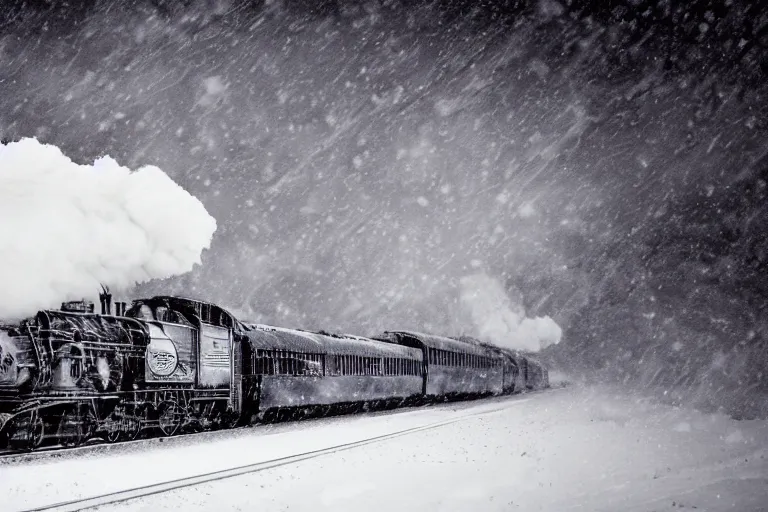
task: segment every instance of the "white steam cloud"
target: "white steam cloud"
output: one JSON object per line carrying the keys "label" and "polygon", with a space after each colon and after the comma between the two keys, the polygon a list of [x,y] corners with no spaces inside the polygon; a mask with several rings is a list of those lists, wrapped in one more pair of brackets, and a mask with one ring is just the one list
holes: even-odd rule
{"label": "white steam cloud", "polygon": [[134,172],[109,157],[100,158],[91,165],[78,165],[65,156],[57,146],[42,144],[33,138],[0,146],[0,318],[12,319],[31,314],[40,309],[57,306],[62,301],[96,294],[100,283],[120,289],[155,278],[164,278],[187,272],[200,260],[202,250],[209,248],[216,224],[201,202],[175,183],[159,168],[152,166],[143,167]]}
{"label": "white steam cloud", "polygon": [[549,316],[532,318],[527,318],[521,304],[513,302],[497,280],[485,274],[477,274],[464,277],[460,280],[461,292],[460,298],[463,309],[469,314],[475,330],[474,336],[502,347],[533,352],[537,352],[550,345],[559,343],[562,336],[562,329]]}

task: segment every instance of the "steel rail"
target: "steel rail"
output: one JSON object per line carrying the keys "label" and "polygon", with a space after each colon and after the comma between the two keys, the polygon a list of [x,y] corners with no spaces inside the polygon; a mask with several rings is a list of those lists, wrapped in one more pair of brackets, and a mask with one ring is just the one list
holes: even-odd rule
{"label": "steel rail", "polygon": [[23,512],[41,512],[46,511],[69,512],[105,506],[206,483],[258,472],[352,449],[412,434],[442,427],[476,417],[496,413],[531,399],[527,399],[511,401],[503,406],[424,425],[405,429],[352,442],[255,463],[167,481],[99,495],[54,503],[24,510]]}

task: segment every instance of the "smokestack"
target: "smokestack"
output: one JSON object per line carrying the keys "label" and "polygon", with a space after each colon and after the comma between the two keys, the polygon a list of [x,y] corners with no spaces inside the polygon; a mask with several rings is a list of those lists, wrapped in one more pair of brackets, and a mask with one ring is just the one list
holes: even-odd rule
{"label": "smokestack", "polygon": [[107,315],[111,315],[111,306],[112,296],[110,292],[108,287],[101,285],[103,291],[99,295],[101,306],[101,314]]}

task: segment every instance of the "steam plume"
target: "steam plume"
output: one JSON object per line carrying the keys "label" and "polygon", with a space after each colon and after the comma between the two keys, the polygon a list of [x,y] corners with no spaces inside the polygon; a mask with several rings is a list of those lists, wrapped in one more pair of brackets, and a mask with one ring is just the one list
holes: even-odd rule
{"label": "steam plume", "polygon": [[562,336],[562,330],[549,316],[532,318],[527,318],[522,305],[514,303],[497,280],[483,273],[463,277],[460,282],[461,290],[461,304],[469,314],[475,330],[472,334],[479,338],[507,348],[537,352],[550,345],[559,343]]}
{"label": "steam plume", "polygon": [[134,172],[107,156],[96,160],[93,165],[77,165],[55,147],[28,138],[0,147],[0,318],[9,319],[31,314],[40,309],[57,305],[60,301],[93,294],[101,283],[120,289],[155,278],[164,278],[190,271],[200,260],[202,250],[209,247],[217,225],[201,202],[175,183],[159,168],[152,166],[143,167]]}

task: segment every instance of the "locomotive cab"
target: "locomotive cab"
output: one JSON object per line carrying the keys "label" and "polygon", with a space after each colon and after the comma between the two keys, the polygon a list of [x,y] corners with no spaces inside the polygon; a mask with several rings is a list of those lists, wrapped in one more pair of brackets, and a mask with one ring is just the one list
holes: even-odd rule
{"label": "locomotive cab", "polygon": [[227,311],[217,305],[201,301],[172,296],[158,296],[150,298],[135,300],[125,315],[142,320],[150,329],[150,343],[146,354],[145,371],[146,381],[161,390],[161,385],[177,385],[205,396],[205,400],[198,397],[193,405],[189,404],[186,409],[203,422],[213,417],[237,421],[242,410],[242,332],[247,328]]}
{"label": "locomotive cab", "polygon": [[187,384],[199,389],[220,390],[230,390],[234,379],[232,362],[235,351],[235,330],[242,326],[231,314],[216,305],[196,300],[170,296],[160,296],[136,300],[126,312],[126,316],[142,320],[148,325],[150,332],[150,343],[147,350],[145,375],[147,382]]}

